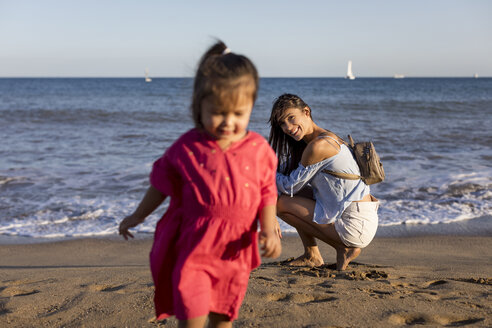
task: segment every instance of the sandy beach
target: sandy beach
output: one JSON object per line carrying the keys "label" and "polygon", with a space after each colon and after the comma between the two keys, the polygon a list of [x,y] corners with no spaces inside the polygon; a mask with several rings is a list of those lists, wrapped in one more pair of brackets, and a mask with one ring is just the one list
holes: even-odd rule
{"label": "sandy beach", "polygon": [[[282,262],[300,254],[301,244],[296,236],[283,236],[283,255],[276,261],[266,261],[252,273],[247,294],[235,327],[379,327],[412,325],[466,327],[490,327],[492,323],[491,279],[492,275],[492,236],[419,236],[394,238],[378,237],[344,273],[333,270],[329,264],[334,263],[335,253],[329,246],[320,245],[327,265],[320,268],[292,268]],[[18,244],[0,245],[0,327],[176,327],[176,319],[158,323],[153,320],[153,287],[148,264],[148,254],[152,240],[145,238],[128,241],[111,238],[107,239],[88,239],[32,244]]]}

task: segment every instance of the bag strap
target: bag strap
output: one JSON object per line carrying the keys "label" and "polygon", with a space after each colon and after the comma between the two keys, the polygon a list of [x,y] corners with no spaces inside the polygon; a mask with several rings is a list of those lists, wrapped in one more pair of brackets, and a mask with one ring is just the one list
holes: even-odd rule
{"label": "bag strap", "polygon": [[[340,138],[341,142],[351,149],[353,149],[355,144],[355,143],[351,135],[348,135],[348,138],[349,142],[347,142],[344,140]],[[318,137],[318,138],[321,137],[323,138],[326,137],[330,138],[336,142],[339,146],[341,146],[340,142],[334,138],[330,136],[326,135],[326,133],[321,133]]]}
{"label": "bag strap", "polygon": [[321,171],[323,172],[331,175],[342,179],[355,180],[362,179],[362,177],[356,174],[352,174],[346,173],[336,172],[328,170],[324,169],[326,170]]}
{"label": "bag strap", "polygon": [[341,145],[341,143],[336,139],[328,135],[322,134],[321,134],[317,137],[320,138],[329,138],[336,142],[340,147]]}
{"label": "bag strap", "polygon": [[[325,170],[321,171],[323,172],[342,179],[353,180],[357,180],[362,179],[361,175],[345,173],[337,172],[325,169]],[[354,146],[354,142],[351,136],[352,135],[348,135],[349,143],[345,142],[342,138],[343,145],[344,144],[349,147],[349,148],[352,152]],[[322,137],[328,137],[332,139],[338,143],[341,146],[339,142],[330,136],[325,135],[321,134]]]}
{"label": "bag strap", "polygon": [[348,135],[349,143],[350,147],[353,148],[354,148],[354,144],[355,144],[353,139],[352,139],[351,135]]}

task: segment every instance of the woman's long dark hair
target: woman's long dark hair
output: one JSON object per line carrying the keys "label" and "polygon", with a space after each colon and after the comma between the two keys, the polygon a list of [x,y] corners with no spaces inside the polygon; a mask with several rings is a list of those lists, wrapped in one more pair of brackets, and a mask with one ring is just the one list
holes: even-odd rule
{"label": "woman's long dark hair", "polygon": [[297,168],[301,160],[303,151],[304,151],[307,145],[304,141],[297,141],[283,132],[280,126],[279,120],[285,110],[292,108],[296,108],[300,110],[309,109],[309,114],[311,118],[311,111],[309,107],[299,96],[291,94],[283,94],[274,101],[269,121],[271,128],[269,138],[269,143],[276,153],[279,160],[279,166],[278,171],[286,175]]}

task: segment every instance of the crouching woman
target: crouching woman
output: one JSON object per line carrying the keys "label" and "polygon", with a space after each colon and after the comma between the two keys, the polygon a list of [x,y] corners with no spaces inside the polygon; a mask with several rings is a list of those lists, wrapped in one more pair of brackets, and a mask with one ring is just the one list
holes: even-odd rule
{"label": "crouching woman", "polygon": [[325,263],[317,245],[316,238],[334,247],[336,251],[336,270],[344,270],[374,238],[378,225],[378,200],[370,194],[370,187],[360,179],[356,180],[341,179],[326,172],[330,171],[361,175],[360,171],[349,147],[335,134],[318,126],[312,119],[311,109],[299,96],[285,93],[274,102],[270,118],[271,129],[269,140],[279,159],[279,167],[276,180],[278,189],[281,194],[277,204],[277,216],[296,229],[304,246],[304,254],[289,263],[294,266],[319,266]]}

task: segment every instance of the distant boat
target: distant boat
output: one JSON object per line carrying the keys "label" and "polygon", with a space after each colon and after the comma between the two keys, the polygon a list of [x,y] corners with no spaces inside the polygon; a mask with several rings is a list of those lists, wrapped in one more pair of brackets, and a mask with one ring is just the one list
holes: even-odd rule
{"label": "distant boat", "polygon": [[406,77],[402,74],[394,74],[394,78],[396,79],[400,79]]}
{"label": "distant boat", "polygon": [[348,61],[347,74],[345,78],[350,80],[354,80],[355,78],[355,77],[352,71],[352,61],[350,60]]}
{"label": "distant boat", "polygon": [[478,73],[475,73],[474,76],[474,78],[478,78],[479,77]]}
{"label": "distant boat", "polygon": [[145,72],[145,82],[151,82],[152,80],[149,76],[148,70],[146,67]]}

